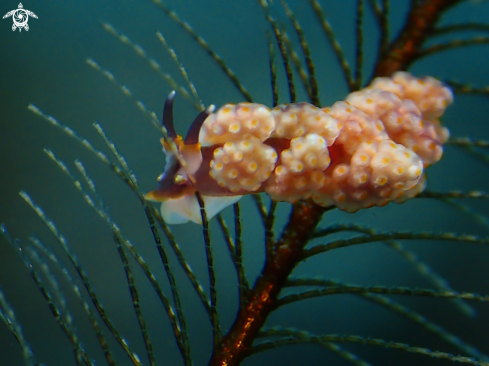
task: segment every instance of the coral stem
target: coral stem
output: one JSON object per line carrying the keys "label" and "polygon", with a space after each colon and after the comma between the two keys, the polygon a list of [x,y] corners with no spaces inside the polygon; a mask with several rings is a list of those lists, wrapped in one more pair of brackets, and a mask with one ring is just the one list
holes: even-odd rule
{"label": "coral stem", "polygon": [[289,222],[275,248],[272,260],[266,263],[263,270],[247,300],[244,307],[240,309],[239,313],[229,332],[223,339],[220,345],[215,351],[209,365],[238,365],[246,356],[254,339],[265,322],[267,317],[276,306],[277,296],[283,287],[286,280],[300,259],[304,247],[307,243],[314,227],[318,224],[325,209],[309,201],[302,201],[295,206],[291,214]]}
{"label": "coral stem", "polygon": [[386,51],[380,58],[375,69],[374,76],[390,76],[396,71],[407,70],[410,66],[419,56],[423,43],[429,36],[433,30],[435,25],[440,18],[444,11],[460,2],[462,0],[427,0],[425,1],[414,2],[411,9],[405,25],[394,42],[393,41]]}

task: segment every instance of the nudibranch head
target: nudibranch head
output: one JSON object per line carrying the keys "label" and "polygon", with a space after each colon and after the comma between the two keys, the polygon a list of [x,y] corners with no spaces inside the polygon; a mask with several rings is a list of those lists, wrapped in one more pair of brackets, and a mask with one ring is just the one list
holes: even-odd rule
{"label": "nudibranch head", "polygon": [[[158,188],[146,194],[146,199],[162,202],[162,217],[169,223],[180,223],[185,222],[185,216],[189,216],[188,210],[192,215],[194,210],[190,209],[189,197],[193,197],[196,191],[193,176],[201,166],[203,162],[200,145],[193,131],[197,130],[197,134],[200,128],[190,129],[185,140],[176,134],[173,122],[173,102],[175,97],[175,93],[173,90],[166,99],[163,115],[163,124],[170,142],[163,138],[160,140],[166,157],[166,164],[163,172],[158,178]],[[205,119],[212,112],[212,108],[201,113],[195,120],[192,125],[201,124]]]}
{"label": "nudibranch head", "polygon": [[199,192],[203,199],[208,219],[246,194],[265,192],[274,200],[290,202],[309,198],[325,208],[333,205],[344,211],[351,212],[375,206],[383,206],[392,201],[400,203],[420,193],[426,187],[425,168],[441,159],[444,143],[448,140],[449,131],[441,125],[439,118],[453,101],[452,91],[430,76],[421,79],[400,71],[391,78],[377,78],[367,87],[351,94],[331,107],[320,108],[304,102],[278,106],[271,110],[262,104],[252,103],[226,104],[214,113],[212,106],[196,117],[184,140],[174,132],[172,108],[175,92],[170,93],[165,103],[163,122],[170,140],[162,140],[166,161],[165,171],[158,179],[158,188],[147,194],[147,198],[162,202],[161,210],[163,218],[169,223],[201,222],[200,209],[195,193]]}
{"label": "nudibranch head", "polygon": [[166,164],[163,172],[158,178],[158,188],[146,194],[146,199],[161,202],[161,213],[164,220],[169,224],[178,224],[190,221],[200,224],[202,223],[200,206],[195,195],[197,191],[207,191],[216,196],[201,194],[204,202],[207,218],[210,219],[223,209],[239,200],[242,196],[231,195],[229,190],[222,191],[209,175],[209,149],[203,149],[199,140],[199,135],[204,122],[215,109],[212,105],[197,116],[188,131],[185,139],[175,133],[173,121],[173,103],[175,96],[174,90],[167,96],[163,113],[163,125],[170,140],[160,139],[166,156]]}
{"label": "nudibranch head", "polygon": [[[171,199],[176,199],[188,195],[195,194],[196,188],[192,178],[202,164],[201,146],[198,141],[198,130],[205,119],[212,111],[212,107],[203,112],[194,120],[193,124],[184,140],[176,134],[173,122],[173,103],[175,96],[174,90],[166,99],[163,115],[163,124],[171,141],[167,141],[163,138],[160,140],[166,157],[166,162],[164,171],[158,178],[158,188],[148,193],[145,198],[152,200],[162,202]],[[193,127],[197,124],[199,128]],[[181,165],[183,161],[186,165]]]}

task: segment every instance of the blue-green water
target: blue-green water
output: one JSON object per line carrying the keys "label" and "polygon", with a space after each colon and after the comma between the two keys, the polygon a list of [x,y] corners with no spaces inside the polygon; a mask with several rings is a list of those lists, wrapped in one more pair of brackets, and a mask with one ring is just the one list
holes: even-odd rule
{"label": "blue-green water", "polygon": [[[0,219],[12,234],[27,242],[30,233],[39,236],[66,260],[52,235],[17,193],[24,189],[57,225],[89,274],[110,317],[148,365],[121,264],[110,233],[103,221],[88,207],[67,177],[41,150],[48,146],[75,171],[74,158],[83,160],[115,222],[140,251],[168,292],[165,277],[143,212],[135,194],[79,144],[26,109],[31,102],[92,141],[100,150],[110,153],[91,124],[98,120],[134,170],[144,191],[153,190],[164,163],[158,132],[124,93],[85,63],[88,56],[113,73],[115,78],[161,117],[162,102],[171,89],[138,55],[103,29],[99,22],[108,22],[142,47],[182,84],[183,78],[154,33],[159,30],[177,52],[206,105],[239,102],[243,99],[203,50],[184,31],[149,1],[30,1],[22,4],[40,18],[29,20],[30,31],[11,31],[12,18],[0,21]],[[257,3],[243,0],[224,1],[170,0],[167,4],[194,27],[229,65],[259,103],[271,104],[266,33],[268,26]],[[395,314],[350,294],[291,304],[271,315],[268,325],[292,326],[319,334],[335,333],[364,335],[458,354],[457,350]],[[62,366],[75,364],[70,343],[59,328],[16,253],[2,238],[0,242],[0,285],[14,309],[39,363]],[[379,243],[333,251],[301,264],[294,274],[333,278],[352,283],[425,287],[433,286],[396,253]],[[391,205],[354,214],[328,213],[323,223],[352,222],[384,230],[443,231],[487,235],[487,230],[472,218],[436,201],[414,200],[403,205]],[[418,241],[406,244],[448,280],[457,291],[488,293],[486,262],[489,249],[476,244]],[[472,303],[479,316],[472,319],[462,315],[450,301],[431,298],[396,298],[487,353],[489,311],[485,303]],[[322,105],[330,105],[348,93],[337,62],[306,1],[289,1],[310,41],[318,75]],[[477,86],[489,85],[488,45],[445,52],[418,62],[412,69],[413,73],[474,82]],[[487,190],[488,167],[451,146],[440,163],[428,169],[430,190]],[[165,314],[143,273],[135,271],[158,363],[172,365],[181,363]],[[489,139],[487,97],[459,96],[443,120],[454,136]],[[210,356],[211,331],[203,309],[175,261],[171,256],[188,319],[194,364],[204,365]],[[219,308],[224,330],[232,323],[237,305],[235,273],[215,222],[212,227],[218,280]],[[268,351],[244,362],[248,365],[350,364],[328,351],[311,344]],[[242,208],[244,220],[244,262],[251,283],[259,272],[264,257],[263,230],[251,200],[244,199]],[[321,2],[350,61],[354,55],[354,0]],[[206,263],[200,227],[190,224],[173,228],[197,277],[207,289]],[[398,351],[346,344],[342,345],[375,365],[449,364]],[[80,338],[90,355],[103,365],[103,356],[85,316],[66,283],[61,280]],[[468,21],[489,22],[488,2],[468,2],[448,12],[443,23]],[[20,347],[2,322],[0,326],[0,365],[22,365]],[[367,41],[365,75],[371,74],[378,31],[367,5],[365,37]],[[197,112],[181,96],[177,96],[175,110],[177,131],[184,134]],[[391,3],[391,25],[394,31],[402,25],[408,2],[396,0]],[[120,366],[129,364],[128,358],[121,354],[115,341],[109,340]],[[284,73],[278,66],[281,101],[287,102]],[[2,15],[17,7],[17,3],[1,0],[0,9]],[[481,213],[488,213],[485,201],[471,204]],[[281,224],[286,219],[288,204],[279,209]],[[285,19],[277,3],[275,16]],[[299,87],[300,101],[307,97]]]}

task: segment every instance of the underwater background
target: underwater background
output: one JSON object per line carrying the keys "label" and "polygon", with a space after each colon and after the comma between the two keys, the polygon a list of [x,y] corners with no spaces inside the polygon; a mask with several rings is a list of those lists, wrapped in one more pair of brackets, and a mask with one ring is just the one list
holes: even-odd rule
{"label": "underwater background", "polygon": [[[172,87],[140,56],[101,27],[105,21],[139,45],[182,85],[181,73],[155,34],[159,30],[180,58],[205,105],[241,102],[242,98],[219,68],[184,30],[149,1],[29,1],[22,4],[40,18],[29,18],[29,31],[12,31],[12,18],[0,21],[0,218],[12,236],[19,237],[26,246],[30,235],[35,234],[67,263],[67,258],[45,225],[18,194],[24,189],[55,223],[86,270],[109,316],[145,364],[148,362],[122,267],[109,228],[84,201],[69,179],[42,150],[47,146],[75,172],[74,159],[83,161],[113,219],[141,253],[165,289],[169,289],[143,210],[136,195],[114,174],[80,144],[27,109],[30,102],[92,142],[98,149],[111,154],[92,124],[98,121],[134,170],[144,191],[153,190],[164,163],[158,132],[133,101],[108,79],[85,63],[91,57],[161,118],[162,105]],[[271,105],[266,29],[270,28],[257,2],[241,0],[169,0],[165,3],[198,32],[232,69],[257,102]],[[459,354],[458,350],[411,322],[375,304],[348,294],[310,299],[285,306],[270,315],[266,325],[291,326],[318,334],[356,334]],[[3,237],[0,241],[0,287],[13,309],[38,362],[48,365],[76,365],[71,344],[54,319],[46,303],[17,254]],[[401,256],[379,242],[342,249],[309,259],[294,270],[294,275],[319,276],[357,284],[433,288],[432,284]],[[415,198],[402,205],[391,204],[350,214],[335,211],[324,214],[323,224],[350,222],[382,230],[454,232],[488,236],[488,228],[469,215],[439,201]],[[488,269],[489,247],[478,244],[418,240],[403,242],[459,291],[489,294]],[[449,299],[393,297],[489,355],[489,306],[483,302],[469,302],[478,315],[471,317],[464,314]],[[307,2],[292,0],[288,2],[305,30],[316,66],[322,105],[326,106],[344,98],[348,92],[340,67]],[[489,85],[489,45],[450,50],[419,61],[410,69],[416,76],[431,75],[442,80],[455,79],[479,86]],[[434,191],[463,190],[488,190],[489,167],[452,145],[446,148],[443,159],[428,170],[428,188]],[[175,365],[182,364],[166,315],[145,275],[134,265],[135,276],[158,364]],[[203,308],[171,253],[172,268],[179,283],[195,364],[204,366],[210,357],[212,341],[211,327]],[[487,96],[459,95],[442,120],[454,136],[489,140]],[[215,220],[210,224],[217,272],[218,307],[224,331],[232,324],[238,304],[235,272]],[[346,365],[351,363],[316,345],[298,345],[266,351],[244,360],[244,365],[321,365]],[[253,283],[262,266],[264,257],[264,229],[252,200],[248,196],[242,200],[244,262],[249,282]],[[354,59],[355,0],[321,2],[349,61]],[[399,351],[346,343],[341,345],[374,365],[444,365],[450,362]],[[171,227],[197,277],[207,289],[207,272],[201,227],[191,223]],[[87,352],[102,366],[105,360],[90,325],[68,283],[58,281],[76,325],[76,331]],[[468,1],[447,12],[440,23],[489,22],[489,2]],[[366,3],[365,26],[365,80],[369,80],[376,55],[378,31],[370,8]],[[6,326],[0,322],[0,365],[23,365],[21,349]],[[184,134],[198,111],[178,93],[175,102],[175,124],[178,133]],[[402,25],[410,1],[391,1],[392,36]],[[118,366],[132,364],[106,332]],[[278,63],[280,102],[289,101],[282,66]],[[280,203],[276,233],[284,224],[291,205]],[[468,202],[479,213],[489,215],[486,201]],[[1,15],[19,6],[13,1],[0,1]],[[273,15],[288,23],[278,1],[273,8]],[[307,99],[304,90],[299,87],[299,101]]]}

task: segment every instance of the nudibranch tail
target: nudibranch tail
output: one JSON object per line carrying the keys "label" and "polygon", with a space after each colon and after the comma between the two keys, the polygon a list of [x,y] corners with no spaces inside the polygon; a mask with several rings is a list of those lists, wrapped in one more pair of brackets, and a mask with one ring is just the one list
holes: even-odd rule
{"label": "nudibranch tail", "polygon": [[401,203],[423,191],[426,186],[425,169],[442,158],[443,144],[449,139],[449,132],[439,119],[453,100],[452,92],[439,81],[431,77],[417,78],[405,72],[397,72],[390,78],[377,78],[367,87],[328,107],[320,108],[304,102],[277,106],[272,110],[261,104],[244,102],[236,104],[226,104],[214,113],[214,105],[200,113],[192,124],[184,140],[174,132],[172,110],[175,93],[171,92],[165,103],[163,123],[179,156],[163,140],[163,149],[167,156],[167,163],[156,190],[148,193],[147,198],[163,202],[161,207],[162,215],[168,223],[201,222],[200,209],[195,194],[197,190],[204,198],[208,219],[224,208],[238,201],[242,195],[265,192],[274,200],[292,202],[310,198],[323,207],[334,206],[349,213],[375,206],[383,206],[392,201]]}

